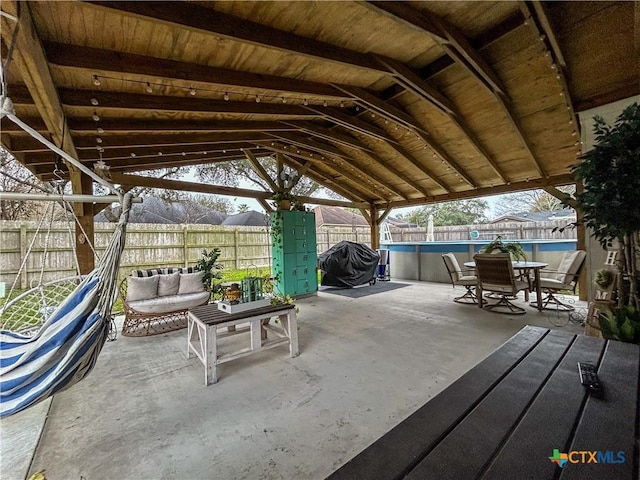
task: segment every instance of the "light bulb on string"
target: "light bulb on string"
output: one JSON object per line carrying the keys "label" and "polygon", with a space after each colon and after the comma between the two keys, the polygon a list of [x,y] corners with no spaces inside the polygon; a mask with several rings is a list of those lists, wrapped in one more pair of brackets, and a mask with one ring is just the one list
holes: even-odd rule
{"label": "light bulb on string", "polygon": [[282,97],[282,103],[285,104],[286,104],[286,98],[284,97]]}
{"label": "light bulb on string", "polygon": [[93,75],[92,77],[92,81],[95,86],[100,86],[101,84],[101,82],[97,75]]}
{"label": "light bulb on string", "polygon": [[308,106],[308,100],[305,98],[303,101],[303,105],[306,106]]}
{"label": "light bulb on string", "polygon": [[93,97],[90,101],[93,106],[95,106],[99,105],[99,100],[98,102],[97,98]]}
{"label": "light bulb on string", "polygon": [[97,122],[100,121],[100,118],[96,111],[95,110],[92,116],[92,119]]}
{"label": "light bulb on string", "polygon": [[195,88],[194,87],[190,87],[189,89],[189,93],[191,96],[195,96],[196,94],[197,93]]}
{"label": "light bulb on string", "polygon": [[225,101],[229,101],[230,97],[228,93],[229,92],[225,92],[223,96],[223,98]]}
{"label": "light bulb on string", "polygon": [[145,91],[148,93],[153,93],[153,90],[151,84],[148,82],[147,81]]}
{"label": "light bulb on string", "polygon": [[328,106],[328,102],[326,100],[323,102],[323,106],[326,107]]}
{"label": "light bulb on string", "polygon": [[99,144],[103,143],[103,142],[102,138],[98,137],[97,136],[96,141]]}
{"label": "light bulb on string", "polygon": [[102,134],[104,133],[104,129],[100,127],[98,129],[97,127],[97,132],[98,134]]}
{"label": "light bulb on string", "polygon": [[345,107],[345,105],[344,101],[341,101],[340,103],[340,107],[343,108]]}
{"label": "light bulb on string", "polygon": [[261,99],[259,95],[256,95],[255,98],[256,103],[260,103],[261,101]]}

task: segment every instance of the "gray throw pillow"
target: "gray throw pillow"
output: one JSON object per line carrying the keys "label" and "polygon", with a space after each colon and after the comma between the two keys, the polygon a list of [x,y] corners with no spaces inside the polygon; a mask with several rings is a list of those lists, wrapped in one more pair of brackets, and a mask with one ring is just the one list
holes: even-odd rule
{"label": "gray throw pillow", "polygon": [[126,301],[129,302],[154,298],[157,296],[158,289],[159,275],[145,278],[130,277],[132,276],[127,277],[128,286],[127,289],[127,296]]}
{"label": "gray throw pillow", "polygon": [[194,273],[184,274],[180,274],[180,281],[179,285],[178,294],[195,293],[204,291],[204,287],[202,281],[204,272],[200,271]]}
{"label": "gray throw pillow", "polygon": [[180,275],[179,271],[174,273],[170,274],[159,275],[158,290],[158,296],[163,296],[174,295],[178,293],[178,291],[180,280]]}

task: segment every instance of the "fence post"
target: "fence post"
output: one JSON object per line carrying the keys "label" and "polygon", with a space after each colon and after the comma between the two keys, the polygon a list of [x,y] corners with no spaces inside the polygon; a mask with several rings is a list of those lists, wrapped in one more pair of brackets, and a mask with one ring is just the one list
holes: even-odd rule
{"label": "fence post", "polygon": [[236,227],[236,229],[234,229],[234,260],[235,270],[239,270],[239,231]]}
{"label": "fence post", "polygon": [[[27,228],[26,223],[22,222],[20,225],[19,243],[20,249],[20,262],[24,259],[26,255],[27,233]],[[28,282],[28,264],[26,264],[24,269],[20,273],[20,287],[23,291],[27,288]]]}
{"label": "fence post", "polygon": [[188,225],[183,225],[183,265],[185,268],[188,267]]}

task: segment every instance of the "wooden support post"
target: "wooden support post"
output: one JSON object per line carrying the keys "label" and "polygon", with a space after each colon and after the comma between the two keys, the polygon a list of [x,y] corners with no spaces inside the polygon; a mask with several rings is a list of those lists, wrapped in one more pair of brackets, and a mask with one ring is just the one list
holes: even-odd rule
{"label": "wooden support post", "polygon": [[[21,222],[20,227],[19,241],[20,255],[20,259],[24,259],[26,257],[28,240],[27,235],[27,227],[25,222]],[[19,282],[20,288],[25,291],[28,287],[28,268],[24,268],[20,274],[19,272],[20,277]]]}
{"label": "wooden support post", "polygon": [[[583,217],[583,212],[577,208],[577,204],[575,205],[578,226],[577,227],[577,250],[586,250],[586,241],[587,237],[585,225],[582,223]],[[588,300],[589,294],[589,290],[591,285],[587,275],[588,275],[587,268],[583,268],[578,281],[579,299],[584,301]],[[576,184],[576,193],[582,193],[584,189],[584,185],[580,180]],[[588,263],[588,259],[591,253],[587,251],[587,260],[584,261]]]}
{"label": "wooden support post", "polygon": [[183,265],[186,269],[189,265],[188,264],[188,229],[187,225],[183,225]]}
{"label": "wooden support post", "polygon": [[[94,244],[94,219],[93,204],[89,203],[78,203],[74,205],[74,210],[78,221],[75,226],[75,230],[76,254],[81,275],[89,274],[95,268],[95,259],[92,247]],[[73,193],[76,194],[93,194],[93,183],[91,178],[76,169],[70,169],[70,175]]]}
{"label": "wooden support post", "polygon": [[276,181],[279,189],[284,189],[285,185],[284,186],[284,181],[282,177],[282,173],[284,168],[284,162],[283,155],[280,153],[276,153],[276,168],[277,176]]}
{"label": "wooden support post", "polygon": [[371,248],[374,250],[378,250],[380,245],[379,241],[380,225],[378,217],[378,209],[374,204],[370,208],[370,219],[371,243]]}

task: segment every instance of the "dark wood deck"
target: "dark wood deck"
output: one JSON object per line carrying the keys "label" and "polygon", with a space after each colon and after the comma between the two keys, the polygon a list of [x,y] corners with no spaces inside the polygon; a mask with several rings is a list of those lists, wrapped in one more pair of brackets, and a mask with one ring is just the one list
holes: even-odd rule
{"label": "dark wood deck", "polygon": [[[398,425],[327,478],[333,480],[462,479],[561,479],[638,480],[640,476],[638,452],[640,346],[527,326],[491,355]],[[577,367],[578,361],[596,364],[603,391],[598,394],[591,393],[581,385]],[[556,448],[560,453],[581,452],[601,452],[593,455],[574,453],[562,468],[550,460]]]}

